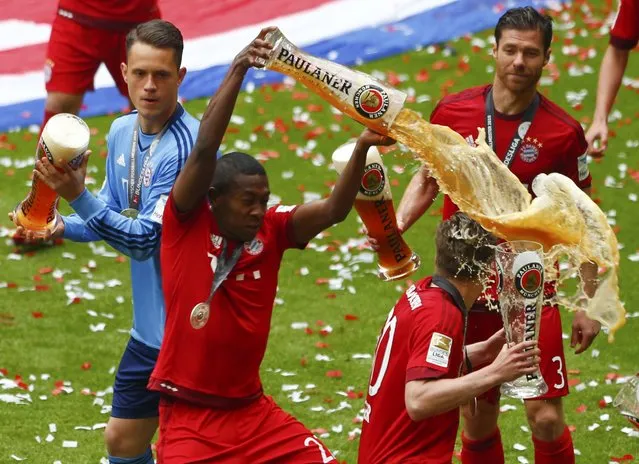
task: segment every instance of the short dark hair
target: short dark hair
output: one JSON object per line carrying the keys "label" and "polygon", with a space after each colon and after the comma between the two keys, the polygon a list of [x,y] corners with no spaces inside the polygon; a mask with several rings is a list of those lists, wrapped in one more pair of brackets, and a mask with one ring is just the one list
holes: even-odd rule
{"label": "short dark hair", "polygon": [[158,19],[139,24],[128,33],[126,39],[126,46],[127,56],[134,43],[138,42],[150,45],[156,48],[167,49],[173,49],[175,60],[179,70],[181,64],[184,45],[183,37],[179,29],[171,23],[167,21]]}
{"label": "short dark hair", "polygon": [[235,181],[236,176],[240,174],[247,175],[261,175],[266,176],[266,172],[263,166],[252,156],[248,154],[240,152],[231,152],[220,157],[217,161],[215,171],[211,185],[211,187],[215,189],[218,194],[224,194],[228,192]]}
{"label": "short dark hair", "polygon": [[494,247],[498,240],[483,228],[479,223],[472,219],[465,213],[458,212],[439,224],[436,234],[436,263],[437,271],[447,277],[465,280],[474,280],[488,274],[489,266],[494,259],[495,254]]}
{"label": "short dark hair", "polygon": [[544,53],[547,52],[551,45],[553,32],[552,27],[552,17],[539,13],[536,9],[530,6],[525,7],[520,7],[507,10],[500,18],[495,28],[494,34],[497,45],[501,38],[503,30],[509,29],[520,30],[537,30],[543,33]]}

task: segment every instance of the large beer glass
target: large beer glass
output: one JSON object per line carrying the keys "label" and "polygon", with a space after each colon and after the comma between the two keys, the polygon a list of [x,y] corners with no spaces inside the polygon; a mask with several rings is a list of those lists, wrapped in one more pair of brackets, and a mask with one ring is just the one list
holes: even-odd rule
{"label": "large beer glass", "polygon": [[[36,151],[36,161],[45,157],[55,166],[61,166],[64,162],[75,166],[82,160],[82,156],[88,148],[90,136],[90,130],[84,121],[77,116],[67,113],[62,113],[54,116],[48,121],[43,130]],[[35,237],[42,237],[46,235],[46,231],[55,229],[57,221],[56,207],[59,199],[56,193],[43,182],[34,177],[31,189],[28,195],[14,210],[13,220],[16,225],[33,232]]]}
{"label": "large beer glass", "polygon": [[286,74],[294,78],[318,94],[332,105],[359,122],[377,132],[385,135],[402,108],[406,98],[406,94],[363,73],[329,61],[305,53],[289,41],[277,28],[266,35],[265,40],[273,45],[270,58],[265,64],[266,68]]}
{"label": "large beer glass", "polygon": [[618,393],[613,402],[613,405],[619,410],[621,414],[627,417],[628,419],[634,426],[639,428],[639,377],[635,376],[629,379],[627,383],[625,383]]}
{"label": "large beer glass", "polygon": [[[499,244],[496,248],[496,261],[499,278],[499,305],[508,344],[514,344],[531,340],[538,340],[543,299],[544,275],[544,257],[542,245],[536,242],[528,241],[512,241]],[[511,382],[504,383],[501,388],[502,394],[514,398],[525,399],[537,397],[546,393],[548,388],[538,368],[535,373],[527,374]]]}
{"label": "large beer glass", "polygon": [[[385,281],[397,280],[408,276],[419,268],[420,262],[419,256],[412,252],[404,240],[398,229],[387,173],[379,153],[376,147],[370,147],[367,154],[366,165],[354,206],[360,217],[368,230],[369,236],[377,240],[379,244],[378,257],[378,277]],[[340,175],[348,163],[356,144],[351,142],[337,148],[332,156],[333,165]]]}

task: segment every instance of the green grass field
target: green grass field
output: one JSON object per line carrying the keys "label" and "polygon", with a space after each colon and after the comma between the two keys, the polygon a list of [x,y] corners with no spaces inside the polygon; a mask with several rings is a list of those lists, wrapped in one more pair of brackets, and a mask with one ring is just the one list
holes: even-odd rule
{"label": "green grass field", "polygon": [[[32,253],[18,253],[10,239],[12,225],[3,213],[0,228],[0,328],[0,462],[67,463],[98,463],[105,454],[102,434],[108,415],[114,372],[128,337],[131,318],[129,263],[103,243],[79,244],[68,242]],[[357,216],[353,211],[346,221],[314,240],[312,250],[288,252],[280,272],[279,294],[262,375],[265,390],[323,439],[342,462],[356,463],[360,417],[376,338],[387,314],[407,282],[383,283],[375,278],[371,253],[363,249]],[[336,176],[329,163],[332,150],[361,131],[359,124],[335,116],[327,104],[300,87],[261,87],[241,95],[224,146],[264,155],[273,193],[289,204],[327,194]],[[580,463],[599,464],[639,454],[639,439],[621,431],[630,425],[610,406],[599,406],[605,396],[614,397],[620,386],[607,379],[637,372],[637,321],[630,318],[613,345],[600,335],[590,351],[575,357],[566,343],[572,393],[565,401],[567,422],[574,426],[574,441]],[[639,303],[639,263],[628,258],[639,250],[636,196],[639,192],[638,121],[639,91],[623,87],[617,101],[609,152],[603,162],[591,164],[596,199],[616,222],[621,249],[621,292],[630,314]],[[427,116],[444,91],[454,92],[492,80],[489,32],[366,64],[359,69],[383,78],[414,96],[408,106]],[[553,61],[544,74],[541,91],[586,124],[594,107],[597,70],[608,39],[590,20],[603,20],[609,11],[597,6],[589,14],[583,1],[557,15]],[[0,135],[0,211],[9,212],[27,194],[36,140],[28,131]],[[533,452],[522,403],[506,399],[502,404],[514,406],[503,414],[500,422],[508,463],[533,462]],[[406,236],[407,241],[421,256],[424,265],[415,278],[432,273],[434,231],[442,198]],[[104,175],[105,137],[113,116],[87,120],[93,129],[90,189],[98,189]],[[392,154],[384,159],[391,177],[396,206],[417,163],[406,155]],[[639,60],[632,58],[626,74],[637,88]],[[191,113],[200,116],[207,102],[203,100],[185,103]],[[28,391],[10,387],[16,377],[27,385]],[[563,314],[565,334],[570,332],[571,314]],[[308,323],[308,330],[292,328],[298,322]],[[589,1],[590,5],[606,5],[605,1]],[[70,212],[66,204],[61,204],[62,213]],[[24,404],[11,404],[17,397]],[[597,50],[593,58],[587,50]]]}

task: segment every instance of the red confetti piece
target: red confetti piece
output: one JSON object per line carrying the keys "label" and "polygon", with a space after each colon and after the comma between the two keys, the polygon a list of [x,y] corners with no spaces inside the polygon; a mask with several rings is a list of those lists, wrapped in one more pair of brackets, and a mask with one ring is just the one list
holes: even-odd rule
{"label": "red confetti piece", "polygon": [[115,258],[115,260],[116,262],[121,263],[125,263],[126,261],[126,257],[121,255],[120,255]]}
{"label": "red confetti piece", "polygon": [[274,123],[274,126],[277,131],[281,133],[285,133],[288,132],[289,128],[283,121],[281,118],[277,118]]}
{"label": "red confetti piece", "polygon": [[343,375],[341,370],[331,370],[326,372],[326,377],[333,378],[342,378]]}
{"label": "red confetti piece", "polygon": [[329,293],[327,294],[326,294],[325,298],[330,299],[336,299],[337,295],[334,293]]}
{"label": "red confetti piece", "polygon": [[438,70],[442,70],[449,69],[449,65],[448,62],[441,60],[437,61],[432,65],[433,70],[440,71]]}
{"label": "red confetti piece", "polygon": [[350,399],[359,399],[363,398],[363,392],[348,391],[347,393],[347,397]]}
{"label": "red confetti piece", "polygon": [[48,285],[36,285],[35,288],[35,290],[39,292],[48,291],[50,290],[50,286]]}
{"label": "red confetti piece", "polygon": [[610,457],[611,461],[618,462],[632,461],[634,460],[634,456],[629,454],[627,454],[621,457]]}
{"label": "red confetti piece", "polygon": [[328,284],[329,279],[327,278],[317,278],[315,282],[316,285],[323,285]]}
{"label": "red confetti piece", "polygon": [[572,425],[568,425],[568,428],[571,433],[573,433],[577,430],[576,426]]}
{"label": "red confetti piece", "polygon": [[429,72],[425,69],[421,69],[417,74],[414,79],[418,82],[427,82],[431,79],[430,78]]}
{"label": "red confetti piece", "polygon": [[79,297],[74,297],[72,301],[71,300],[71,304],[77,304],[81,303],[82,299]]}
{"label": "red confetti piece", "polygon": [[578,375],[580,374],[580,370],[578,369],[570,369],[566,372],[568,372],[568,375]]}
{"label": "red confetti piece", "polygon": [[580,379],[578,378],[571,378],[573,379],[569,379],[568,383],[569,387],[573,387],[581,383]]}
{"label": "red confetti piece", "polygon": [[324,337],[328,336],[330,333],[330,331],[323,329],[319,331],[319,334]]}
{"label": "red confetti piece", "polygon": [[303,367],[307,366],[308,362],[308,359],[306,357],[302,357],[300,360],[300,365]]}
{"label": "red confetti piece", "polygon": [[40,275],[35,275],[33,278],[34,281],[39,282],[43,279],[42,278]]}
{"label": "red confetti piece", "polygon": [[314,139],[320,135],[325,133],[326,129],[320,126],[313,129],[305,134],[305,139],[308,140]]}
{"label": "red confetti piece", "polygon": [[34,311],[33,313],[32,311],[32,317],[38,319],[43,318],[43,313],[38,311]]}
{"label": "red confetti piece", "polygon": [[582,404],[576,408],[576,412],[580,414],[583,413],[587,410],[587,406],[584,404]]}
{"label": "red confetti piece", "polygon": [[607,407],[607,403],[606,402],[604,399],[600,399],[598,403],[599,407],[600,408],[602,409]]}
{"label": "red confetti piece", "polygon": [[42,275],[51,273],[52,271],[53,273],[53,268],[51,267],[43,267],[38,270],[38,273]]}
{"label": "red confetti piece", "polygon": [[310,112],[321,112],[323,111],[323,107],[322,105],[314,104],[308,104],[307,106],[307,110]]}
{"label": "red confetti piece", "polygon": [[5,368],[0,368],[0,374],[1,374],[6,377],[8,374],[8,370]]}
{"label": "red confetti piece", "polygon": [[91,363],[89,362],[84,362],[81,367],[82,370],[87,370],[91,369]]}
{"label": "red confetti piece", "polygon": [[295,100],[303,100],[308,99],[309,95],[309,93],[296,91],[292,93],[292,99]]}
{"label": "red confetti piece", "polygon": [[326,429],[322,428],[315,428],[317,429],[312,429],[311,432],[316,435],[320,435],[328,432]]}
{"label": "red confetti piece", "polygon": [[313,330],[307,327],[307,328],[304,329],[306,334],[308,335],[312,335],[314,333]]}
{"label": "red confetti piece", "polygon": [[611,372],[607,374],[606,373],[605,379],[608,380],[615,380],[620,377],[620,374],[615,372]]}
{"label": "red confetti piece", "polygon": [[316,320],[315,325],[319,327],[327,326],[326,325],[326,323],[322,320]]}
{"label": "red confetti piece", "polygon": [[322,349],[325,349],[329,347],[329,344],[324,342],[319,341],[315,343],[316,348]]}
{"label": "red confetti piece", "polygon": [[388,83],[395,87],[401,84],[401,80],[398,75],[394,72],[392,71],[388,71],[387,75],[387,79],[386,79]]}
{"label": "red confetti piece", "polygon": [[355,321],[359,319],[359,317],[353,314],[346,314],[344,318],[348,321]]}

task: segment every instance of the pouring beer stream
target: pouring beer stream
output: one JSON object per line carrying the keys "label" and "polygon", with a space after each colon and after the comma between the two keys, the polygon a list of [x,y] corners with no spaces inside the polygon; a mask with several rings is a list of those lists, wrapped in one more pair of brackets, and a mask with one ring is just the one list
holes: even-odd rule
{"label": "pouring beer stream", "polygon": [[[443,191],[464,211],[497,236],[507,240],[529,240],[542,244],[545,254],[545,271],[547,278],[562,281],[578,270],[581,262],[594,261],[604,272],[599,278],[599,286],[593,297],[589,297],[581,286],[571,298],[558,297],[557,302],[571,310],[582,309],[609,330],[609,341],[625,322],[625,310],[619,298],[618,276],[619,256],[616,238],[600,208],[567,177],[559,174],[538,175],[533,182],[534,199],[511,171],[503,164],[486,143],[484,128],[478,128],[477,147],[470,147],[462,136],[447,127],[430,124],[413,111],[403,107],[406,97],[404,93],[361,72],[305,53],[289,41],[278,28],[265,37],[273,46],[272,56],[266,63],[266,68],[291,76],[348,116],[377,132],[392,137],[409,148],[428,169]],[[560,276],[553,266],[558,258],[566,259],[570,268]]]}

